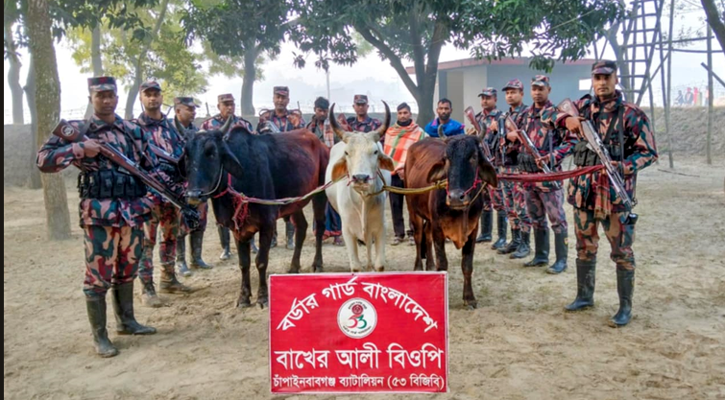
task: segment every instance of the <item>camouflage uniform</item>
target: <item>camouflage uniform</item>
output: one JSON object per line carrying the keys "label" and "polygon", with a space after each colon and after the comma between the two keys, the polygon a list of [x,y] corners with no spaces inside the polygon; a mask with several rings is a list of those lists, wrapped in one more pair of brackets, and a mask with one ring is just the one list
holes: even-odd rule
{"label": "camouflage uniform", "polygon": [[[527,213],[524,193],[522,183],[503,181],[503,190],[504,202],[512,232],[512,241],[508,243],[505,247],[498,251],[503,254],[514,253],[524,241],[525,237],[529,234],[531,223]],[[518,160],[518,156],[521,149],[521,145],[518,141],[514,142],[505,139],[505,151],[502,172],[506,174],[519,174]],[[522,104],[515,108],[511,108],[504,115],[504,117],[510,117],[519,129],[522,129],[528,107],[522,103]],[[503,89],[504,91],[508,89],[518,89],[523,90],[523,85],[518,79],[514,79],[507,84]],[[495,145],[493,149],[495,153],[500,154],[501,140],[494,140]],[[526,253],[523,248],[520,255]]]}
{"label": "camouflage uniform", "polygon": [[[106,323],[106,293],[110,287],[113,293],[113,303],[117,324],[117,332],[121,334],[154,334],[156,329],[141,325],[135,320],[133,306],[133,282],[137,272],[143,244],[143,224],[150,216],[152,203],[146,196],[147,188],[140,180],[132,176],[101,155],[91,158],[85,156],[85,144],[80,142],[72,143],[53,135],[37,153],[37,165],[43,173],[57,173],[71,165],[80,169],[79,180],[80,202],[79,206],[80,226],[84,230],[85,274],[83,289],[86,299],[87,312],[93,335],[96,352],[103,357],[117,356],[118,351],[108,338]],[[85,136],[111,146],[148,171],[151,176],[158,179],[166,179],[157,169],[158,163],[155,156],[146,150],[150,139],[137,125],[115,116],[115,121],[110,125],[94,115],[87,121],[74,121],[69,124],[83,133],[82,126],[88,124]],[[108,76],[88,79],[90,93],[116,91],[115,79]]]}
{"label": "camouflage uniform", "polygon": [[[380,128],[382,124],[380,120],[372,118],[368,116],[362,121],[359,121],[357,116],[347,117],[347,123],[352,131],[363,132],[367,133],[376,130]],[[366,95],[354,95],[354,104],[368,104],[368,99]],[[384,134],[383,137],[381,140],[384,140]]]}
{"label": "camouflage uniform", "polygon": [[[524,183],[527,212],[532,222],[535,238],[535,258],[525,266],[548,265],[549,243],[548,225],[546,218],[548,216],[555,234],[555,247],[557,259],[556,263],[549,268],[549,273],[559,273],[566,269],[566,262],[568,250],[568,244],[567,233],[568,227],[563,206],[564,200],[561,180],[535,183]],[[533,105],[527,110],[523,125],[525,132],[531,140],[541,156],[549,155],[548,165],[552,172],[561,171],[561,163],[573,150],[573,146],[576,141],[576,136],[564,129],[556,128],[550,121],[546,123],[542,122],[542,114],[554,111],[554,105],[549,100],[540,110]],[[519,161],[522,169],[528,173],[543,173],[535,164],[532,156],[525,152],[521,152]],[[538,75],[532,79],[532,86],[549,87],[549,78],[543,75]]]}
{"label": "camouflage uniform", "polygon": [[[475,117],[481,127],[484,134],[483,140],[488,144],[489,148],[493,148],[493,142],[495,139],[495,134],[487,134],[487,133],[492,122],[497,120],[497,119],[503,112],[497,109],[492,110],[487,112],[484,110],[478,113]],[[482,194],[485,201],[484,207],[484,211],[489,211],[493,209],[500,211],[505,211],[502,189],[500,186],[494,189],[492,188]],[[491,93],[490,88],[488,92],[484,91],[483,93]],[[493,92],[495,95],[495,88]]]}
{"label": "camouflage uniform", "polygon": [[[634,281],[635,258],[632,248],[636,218],[624,205],[612,187],[605,172],[601,171],[588,175],[572,178],[568,188],[568,202],[574,206],[575,231],[577,240],[577,270],[578,288],[577,299],[566,308],[573,311],[593,305],[594,278],[599,238],[597,231],[600,222],[612,249],[610,256],[617,266],[617,278],[620,308],[612,320],[613,325],[619,326],[627,324],[631,317],[631,307]],[[575,102],[580,115],[591,123],[607,148],[613,161],[620,161],[626,191],[634,202],[637,173],[653,163],[658,157],[655,141],[646,115],[638,106],[624,101],[622,93],[618,91],[612,99],[603,100],[588,95]],[[617,67],[614,61],[601,61],[594,64],[592,70],[593,76],[611,75],[616,72]],[[559,127],[565,126],[567,114],[556,111],[547,117]],[[575,160],[587,157],[588,148],[576,145]]]}

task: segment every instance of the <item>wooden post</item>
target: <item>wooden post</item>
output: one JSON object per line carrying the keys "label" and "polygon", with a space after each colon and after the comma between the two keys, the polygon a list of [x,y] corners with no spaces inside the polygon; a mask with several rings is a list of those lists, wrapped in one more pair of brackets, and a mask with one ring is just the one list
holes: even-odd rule
{"label": "wooden post", "polygon": [[706,150],[707,164],[712,165],[711,143],[712,141],[713,115],[714,99],[714,83],[712,70],[714,66],[712,56],[712,28],[708,23],[707,35],[708,67],[708,114],[707,137]]}
{"label": "wooden post", "polygon": [[672,152],[672,137],[670,115],[671,101],[670,103],[671,95],[672,56],[671,56],[673,48],[672,39],[674,27],[675,0],[670,0],[670,15],[668,35],[668,53],[670,56],[668,57],[667,78],[667,84],[663,88],[663,98],[665,98],[664,107],[667,135],[669,167],[674,169],[674,164]]}

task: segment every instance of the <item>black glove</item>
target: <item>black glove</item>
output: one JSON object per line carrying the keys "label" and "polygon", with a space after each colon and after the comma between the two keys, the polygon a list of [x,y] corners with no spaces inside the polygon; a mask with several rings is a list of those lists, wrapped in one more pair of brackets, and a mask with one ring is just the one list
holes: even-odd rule
{"label": "black glove", "polygon": [[198,212],[190,207],[185,208],[181,209],[181,214],[185,222],[187,227],[191,230],[195,230],[199,227],[200,223],[200,216]]}
{"label": "black glove", "polygon": [[518,160],[519,164],[524,171],[533,173],[541,171],[536,163],[535,158],[526,152],[523,152],[518,154]]}

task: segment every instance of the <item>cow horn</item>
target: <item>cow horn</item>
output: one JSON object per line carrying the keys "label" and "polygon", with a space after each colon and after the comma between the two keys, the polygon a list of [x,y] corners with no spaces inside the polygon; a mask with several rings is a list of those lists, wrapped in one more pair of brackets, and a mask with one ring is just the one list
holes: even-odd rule
{"label": "cow horn", "polygon": [[439,124],[437,132],[438,133],[438,137],[444,139],[447,137],[445,134],[442,123],[441,125],[439,120]]}
{"label": "cow horn", "polygon": [[334,112],[335,104],[334,102],[330,109],[329,115],[330,125],[332,129],[335,133],[342,141],[346,142],[346,140],[350,133],[344,131],[340,126],[335,117]]}
{"label": "cow horn", "polygon": [[228,133],[232,125],[233,116],[231,115],[230,115],[224,124],[220,129],[221,132],[225,135]]}
{"label": "cow horn", "polygon": [[388,104],[384,101],[382,101],[385,107],[385,117],[384,122],[378,130],[373,133],[378,136],[377,137],[376,139],[374,135],[373,137],[376,142],[378,141],[384,136],[388,129],[390,125],[391,119],[391,115],[390,110]]}

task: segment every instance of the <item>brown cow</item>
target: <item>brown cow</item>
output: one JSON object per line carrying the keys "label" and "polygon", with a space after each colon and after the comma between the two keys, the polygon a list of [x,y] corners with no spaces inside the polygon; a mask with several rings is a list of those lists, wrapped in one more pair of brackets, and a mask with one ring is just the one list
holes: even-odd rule
{"label": "brown cow", "polygon": [[496,187],[497,181],[495,170],[484,156],[479,137],[461,135],[445,139],[429,138],[414,144],[410,148],[405,169],[405,185],[406,189],[424,188],[440,180],[447,179],[448,185],[446,189],[434,190],[426,193],[406,196],[407,205],[413,225],[417,251],[415,265],[415,270],[422,270],[422,259],[426,258],[426,270],[432,270],[432,243],[435,247],[437,271],[445,271],[449,268],[445,252],[445,239],[450,239],[458,250],[463,249],[462,268],[464,279],[463,301],[467,308],[474,309],[477,304],[472,288],[471,278],[473,267],[473,257],[479,220],[483,209],[483,200],[481,193],[486,184]]}

